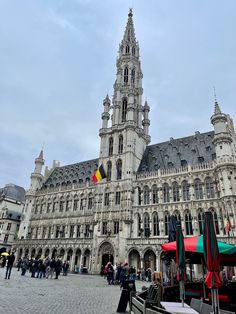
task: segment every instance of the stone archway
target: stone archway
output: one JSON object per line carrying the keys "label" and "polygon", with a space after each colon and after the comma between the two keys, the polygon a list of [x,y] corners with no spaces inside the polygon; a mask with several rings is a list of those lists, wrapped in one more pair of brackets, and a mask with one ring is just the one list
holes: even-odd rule
{"label": "stone archway", "polygon": [[135,249],[132,249],[129,253],[128,258],[128,262],[130,266],[132,266],[136,268],[136,270],[141,268],[141,260],[139,252]]}
{"label": "stone archway", "polygon": [[46,248],[45,253],[45,257],[49,257],[50,251],[50,249],[48,248]]}
{"label": "stone archway", "polygon": [[67,256],[66,260],[70,263],[72,259],[73,251],[71,248],[70,249],[69,248],[67,252]]}
{"label": "stone archway", "polygon": [[62,247],[59,251],[59,256],[63,261],[64,263],[65,249],[63,248]]}
{"label": "stone archway", "polygon": [[145,270],[147,270],[149,267],[152,271],[152,272],[156,270],[156,256],[153,250],[152,249],[148,249],[144,254],[143,261],[144,261],[144,265],[143,265]]}
{"label": "stone archway", "polygon": [[32,248],[31,251],[31,258],[35,257],[36,253],[36,249],[34,248]]}
{"label": "stone archway", "polygon": [[29,248],[26,248],[25,251],[25,257],[29,257]]}
{"label": "stone archway", "polygon": [[102,243],[99,249],[98,254],[98,261],[99,269],[100,269],[105,266],[108,262],[112,262],[110,263],[114,264],[114,249],[111,243],[109,242],[105,242],[103,243]]}
{"label": "stone archway", "polygon": [[57,254],[57,250],[55,247],[52,251],[51,259],[52,258],[56,258]]}
{"label": "stone archway", "polygon": [[76,271],[79,272],[80,264],[81,266],[81,254],[82,254],[80,249],[77,249],[75,252],[75,266],[76,268],[77,266]]}
{"label": "stone archway", "polygon": [[84,253],[83,262],[82,260],[83,266],[84,267],[88,269],[89,269],[90,259],[90,250],[88,249],[86,249]]}

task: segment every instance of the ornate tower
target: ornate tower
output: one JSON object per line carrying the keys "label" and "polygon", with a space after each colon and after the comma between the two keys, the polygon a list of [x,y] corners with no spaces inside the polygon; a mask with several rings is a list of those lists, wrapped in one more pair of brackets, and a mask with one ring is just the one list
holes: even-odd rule
{"label": "ornate tower", "polygon": [[40,188],[41,188],[43,180],[43,175],[41,174],[44,163],[43,155],[43,151],[42,149],[39,155],[35,160],[35,167],[34,171],[31,175],[31,179],[30,188],[26,193],[26,200],[25,205],[22,212],[22,220],[20,225],[19,234],[19,238],[22,239],[29,238],[30,236],[28,228],[32,210],[34,202],[36,191]]}
{"label": "ornate tower", "polygon": [[[104,111],[102,114],[102,127],[99,134],[101,138],[100,155],[100,161],[104,166],[108,173],[108,179],[115,180],[132,178],[137,170],[147,144],[150,142],[149,129],[150,121],[148,117],[150,109],[146,101],[143,107],[142,102],[142,93],[143,95],[142,80],[143,76],[139,56],[139,46],[136,40],[134,27],[132,10],[130,9],[127,23],[123,38],[119,46],[119,53],[116,64],[117,69],[116,80],[114,84],[114,94],[111,107],[108,95],[104,100]],[[109,111],[112,110],[111,117]],[[108,125],[110,119],[110,128]]]}

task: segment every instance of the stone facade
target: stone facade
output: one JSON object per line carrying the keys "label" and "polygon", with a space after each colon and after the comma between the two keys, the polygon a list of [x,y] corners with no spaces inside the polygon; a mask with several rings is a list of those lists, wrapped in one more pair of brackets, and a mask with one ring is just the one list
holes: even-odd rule
{"label": "stone facade", "polygon": [[[149,116],[150,107],[147,102],[142,103],[142,74],[139,53],[139,46],[136,40],[133,23],[132,11],[130,10],[124,36],[120,45],[116,66],[117,71],[112,102],[107,95],[103,101],[102,128],[98,131],[101,139],[99,158],[63,167],[56,163],[42,175],[42,168],[44,164],[43,151],[35,161],[35,169],[31,176],[31,185],[26,195],[26,202],[19,234],[19,239],[15,244],[18,256],[23,255],[35,256],[40,255],[60,256],[69,260],[72,271],[77,265],[86,267],[92,272],[99,272],[102,264],[110,260],[115,263],[127,261],[137,268],[145,268],[160,269],[161,244],[167,241],[170,215],[174,214],[181,220],[185,235],[196,235],[202,232],[202,213],[206,210],[212,210],[217,234],[219,238],[235,244],[236,176],[236,138],[231,117],[221,112],[219,105],[215,100],[214,113],[210,119],[215,131],[204,133],[195,132],[195,135],[179,139],[171,138],[168,142],[150,145],[149,127],[150,123]],[[91,183],[91,176],[102,163],[108,177],[95,184]],[[231,223],[231,230],[226,234],[224,222],[228,218]]]}
{"label": "stone facade", "polygon": [[25,201],[25,191],[22,187],[12,184],[7,184],[4,188],[0,188],[0,250],[10,250],[13,243],[17,238],[20,224],[21,216]]}

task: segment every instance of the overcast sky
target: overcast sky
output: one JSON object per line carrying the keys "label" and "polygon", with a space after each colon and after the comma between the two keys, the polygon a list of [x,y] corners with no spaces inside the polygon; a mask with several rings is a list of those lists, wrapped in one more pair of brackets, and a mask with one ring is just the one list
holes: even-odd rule
{"label": "overcast sky", "polygon": [[129,0],[0,0],[0,107],[1,111],[0,128],[0,188],[8,183],[13,183],[29,188],[30,175],[34,168],[34,160],[38,155],[44,142],[45,165],[51,166],[53,159],[60,161],[64,165],[99,157],[99,140],[98,131],[101,125],[102,102],[107,93],[112,96],[116,70],[115,66],[118,47],[124,33],[129,7],[133,7],[136,37],[140,45],[144,93],[143,102],[146,98],[151,108],[150,116],[151,122],[150,132],[152,144],[167,140],[171,137],[176,138],[192,135],[196,131],[204,132],[212,130],[210,119],[214,106],[214,85],[222,111],[236,117],[236,35],[236,0]]}

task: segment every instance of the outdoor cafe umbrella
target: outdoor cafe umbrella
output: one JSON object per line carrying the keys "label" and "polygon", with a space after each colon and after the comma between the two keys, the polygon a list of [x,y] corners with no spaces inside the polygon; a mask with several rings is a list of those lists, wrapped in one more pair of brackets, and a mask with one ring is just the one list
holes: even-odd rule
{"label": "outdoor cafe umbrella", "polygon": [[5,252],[1,253],[1,256],[9,256],[9,253]]}
{"label": "outdoor cafe umbrella", "polygon": [[219,250],[215,230],[212,213],[208,211],[209,212],[205,212],[204,217],[203,239],[204,247],[204,253],[205,263],[207,268],[207,272],[205,280],[205,283],[210,290],[211,288],[212,294],[212,306],[214,314],[219,314],[218,288],[221,286],[222,282],[220,274],[220,257]]}
{"label": "outdoor cafe umbrella", "polygon": [[182,301],[182,305],[184,308],[185,291],[184,286],[184,282],[186,279],[185,259],[185,251],[183,235],[181,226],[181,222],[177,222],[176,237],[176,263],[178,268],[177,271],[177,280],[179,281],[180,291],[180,298]]}

